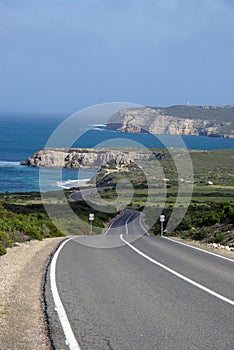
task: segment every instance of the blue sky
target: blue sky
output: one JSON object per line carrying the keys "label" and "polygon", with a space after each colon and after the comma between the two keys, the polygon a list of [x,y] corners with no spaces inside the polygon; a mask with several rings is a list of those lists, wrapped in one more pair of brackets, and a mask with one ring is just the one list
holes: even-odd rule
{"label": "blue sky", "polygon": [[0,112],[73,113],[82,108],[105,102],[120,101],[152,106],[165,106],[190,103],[196,105],[221,105],[234,104],[234,0],[39,0],[0,0]]}

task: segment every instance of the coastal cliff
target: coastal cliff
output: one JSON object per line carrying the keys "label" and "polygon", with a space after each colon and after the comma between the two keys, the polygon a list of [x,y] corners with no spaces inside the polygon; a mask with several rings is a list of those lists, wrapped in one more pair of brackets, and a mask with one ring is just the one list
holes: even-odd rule
{"label": "coastal cliff", "polygon": [[94,149],[74,148],[66,149],[46,148],[35,153],[25,161],[21,161],[21,165],[25,165],[35,167],[51,167],[74,168],[80,168],[97,169],[101,167],[109,167],[113,166],[115,167],[128,165],[137,161],[156,160],[160,160],[164,158],[165,154],[161,152],[151,152],[143,150],[111,149],[102,148]]}
{"label": "coastal cliff", "polygon": [[108,121],[106,128],[110,130],[114,130],[123,132],[140,133],[165,134],[188,135],[210,136],[225,137],[234,137],[234,106],[218,107],[204,106],[191,106],[174,106],[165,108],[149,107],[123,109],[113,114]]}

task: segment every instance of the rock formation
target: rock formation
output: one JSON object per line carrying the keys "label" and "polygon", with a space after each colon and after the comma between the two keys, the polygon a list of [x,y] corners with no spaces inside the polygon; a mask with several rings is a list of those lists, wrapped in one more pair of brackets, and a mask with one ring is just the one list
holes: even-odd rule
{"label": "rock formation", "polygon": [[[190,135],[211,136],[228,137],[234,135],[233,125],[234,115],[234,106],[227,107],[229,113],[225,122],[221,116],[225,107],[210,107],[188,106],[173,106],[175,107],[161,108],[151,108],[147,107],[137,108],[123,109],[113,114],[110,118],[107,124],[107,129],[120,131],[122,132],[141,133],[164,134]],[[220,114],[221,121],[220,121],[211,118]]]}
{"label": "rock formation", "polygon": [[53,167],[76,168],[80,168],[97,169],[101,167],[115,167],[122,166],[141,161],[154,160],[160,160],[164,158],[165,154],[161,152],[153,152],[144,149],[140,150],[139,149],[135,150],[121,149],[111,149],[102,148],[92,149],[76,148],[66,149],[46,148],[35,153],[25,161],[21,162],[21,164],[35,167]]}

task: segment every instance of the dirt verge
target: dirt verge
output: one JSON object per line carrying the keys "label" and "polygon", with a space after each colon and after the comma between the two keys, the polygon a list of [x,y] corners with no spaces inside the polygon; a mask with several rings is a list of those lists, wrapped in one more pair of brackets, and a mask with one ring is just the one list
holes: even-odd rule
{"label": "dirt verge", "polygon": [[49,238],[42,241],[31,241],[9,249],[6,255],[0,257],[0,293],[1,297],[0,302],[0,350],[51,350],[51,345],[48,337],[47,326],[42,304],[42,288],[45,272],[50,256],[59,244],[64,238],[58,238]]}
{"label": "dirt verge", "polygon": [[218,244],[212,245],[214,244],[205,243],[203,242],[186,239],[184,239],[177,237],[172,237],[168,237],[176,241],[183,243],[211,252],[234,260],[234,251],[231,251],[226,248],[229,248]]}

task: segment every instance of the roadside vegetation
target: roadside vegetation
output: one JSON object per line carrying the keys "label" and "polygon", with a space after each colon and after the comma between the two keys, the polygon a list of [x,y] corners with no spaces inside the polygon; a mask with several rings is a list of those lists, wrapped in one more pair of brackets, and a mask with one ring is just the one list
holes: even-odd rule
{"label": "roadside vegetation", "polygon": [[[176,209],[178,212],[187,206],[187,197],[188,193],[187,189],[192,186],[193,192],[191,202],[183,219],[179,226],[171,233],[164,233],[184,238],[204,241],[210,243],[220,243],[234,247],[234,149],[226,150],[202,151],[191,151],[190,154],[193,166],[194,175],[193,178],[189,178],[184,183],[184,191],[180,195],[180,202]],[[132,170],[129,168],[120,173],[118,170],[105,172],[104,170],[99,173],[97,179],[102,185],[107,184],[112,186],[112,190],[107,190],[101,193],[106,200],[116,199],[115,183],[121,180],[121,178],[126,178],[134,185],[134,195],[129,204],[127,204],[129,199],[124,190],[118,192],[118,194],[128,207],[138,210],[143,210],[147,213],[145,219],[146,224],[155,213],[155,209],[164,214],[167,221],[170,217],[172,212],[175,208],[175,205],[178,194],[179,182],[177,171],[173,159],[166,150],[166,157],[162,160],[160,164],[163,169],[165,177],[164,181],[156,180],[159,186],[151,189],[151,198],[148,197],[148,186],[144,175],[145,169],[144,170],[132,165]],[[158,220],[150,231],[153,234],[160,234],[160,223]],[[165,204],[163,195],[166,191],[166,199]],[[148,165],[147,170],[150,174],[150,168]],[[183,151],[180,156],[183,157]]]}
{"label": "roadside vegetation", "polygon": [[56,237],[64,235],[58,230],[44,213],[39,211],[34,212],[33,210],[27,210],[22,213],[20,213],[19,207],[16,213],[15,211],[9,209],[5,209],[1,204],[0,209],[0,255],[6,253],[6,247],[10,247],[14,245],[16,241],[19,242],[23,242],[32,239],[42,240],[43,238],[50,237]]}
{"label": "roadside vegetation", "polygon": [[32,239],[42,240],[44,238],[66,236],[65,232],[72,235],[86,234],[90,234],[89,217],[90,212],[95,213],[95,219],[93,223],[93,234],[99,234],[110,219],[116,215],[116,213],[106,215],[106,212],[97,211],[92,208],[84,201],[68,201],[72,211],[80,218],[79,227],[75,225],[73,217],[66,215],[64,203],[58,201],[56,197],[56,192],[51,192],[48,201],[46,204],[50,211],[54,213],[54,221],[56,225],[51,221],[46,212],[39,193],[20,193],[0,195],[0,255],[6,254],[6,247],[11,247],[18,243],[26,242]]}
{"label": "roadside vegetation", "polygon": [[[179,225],[170,235],[182,238],[203,241],[207,243],[220,243],[234,248],[234,202],[207,202],[205,203],[191,203],[183,219]],[[160,234],[160,224],[158,221],[150,231],[155,234]],[[173,208],[164,208],[163,213],[167,219],[170,217]]]}

